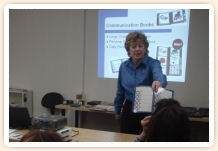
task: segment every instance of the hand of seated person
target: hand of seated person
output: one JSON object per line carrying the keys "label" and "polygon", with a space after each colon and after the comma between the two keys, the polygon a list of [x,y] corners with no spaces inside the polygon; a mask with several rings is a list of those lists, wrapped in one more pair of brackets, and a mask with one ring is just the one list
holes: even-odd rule
{"label": "hand of seated person", "polygon": [[141,120],[141,125],[143,129],[143,130],[139,136],[140,141],[141,140],[144,140],[146,136],[147,127],[150,120],[151,116],[146,116],[145,118]]}

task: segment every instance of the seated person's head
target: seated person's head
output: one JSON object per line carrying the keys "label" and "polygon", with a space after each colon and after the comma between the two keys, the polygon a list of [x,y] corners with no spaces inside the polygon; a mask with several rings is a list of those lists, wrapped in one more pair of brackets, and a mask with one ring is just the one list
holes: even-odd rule
{"label": "seated person's head", "polygon": [[171,99],[163,99],[158,102],[155,106],[155,110],[150,119],[146,127],[146,134],[145,141],[154,142],[184,142],[189,141],[189,132],[190,134],[189,127],[189,121],[187,116],[180,104],[175,100]]}
{"label": "seated person's head", "polygon": [[26,134],[21,138],[20,142],[63,142],[63,140],[61,136],[57,133],[55,131],[47,130],[43,131],[45,130],[40,131],[42,130],[32,130]]}

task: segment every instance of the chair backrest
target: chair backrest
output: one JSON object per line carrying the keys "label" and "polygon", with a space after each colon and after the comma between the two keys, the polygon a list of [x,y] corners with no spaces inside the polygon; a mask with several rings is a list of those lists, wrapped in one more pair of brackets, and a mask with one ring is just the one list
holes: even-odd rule
{"label": "chair backrest", "polygon": [[43,97],[41,102],[42,106],[43,106],[50,109],[52,115],[53,113],[54,115],[55,107],[55,106],[59,104],[63,104],[64,99],[62,95],[56,92],[52,92],[45,94]]}
{"label": "chair backrest", "polygon": [[31,127],[31,120],[27,107],[15,106],[10,106],[9,109],[9,127],[12,128],[25,129],[29,128],[30,125]]}

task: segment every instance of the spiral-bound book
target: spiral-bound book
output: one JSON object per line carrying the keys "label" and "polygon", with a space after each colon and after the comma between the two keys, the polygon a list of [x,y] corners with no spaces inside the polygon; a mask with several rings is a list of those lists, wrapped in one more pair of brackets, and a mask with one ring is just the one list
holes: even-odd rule
{"label": "spiral-bound book", "polygon": [[165,99],[173,98],[174,96],[174,91],[172,90],[167,89],[163,88],[159,88],[158,91],[159,92],[154,92],[151,87],[147,86],[138,86],[137,88],[136,86],[135,96],[135,100],[133,104],[133,112],[136,113],[140,113],[153,112],[154,108],[154,106],[159,100],[163,99],[167,98]]}

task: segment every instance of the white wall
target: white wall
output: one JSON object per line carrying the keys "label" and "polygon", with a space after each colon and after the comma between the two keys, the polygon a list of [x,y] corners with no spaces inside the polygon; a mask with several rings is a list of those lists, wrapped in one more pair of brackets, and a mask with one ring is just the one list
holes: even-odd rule
{"label": "white wall", "polygon": [[117,79],[109,79],[99,78],[97,77],[98,59],[98,15],[97,10],[87,10],[86,13],[86,39],[86,43],[85,48],[86,46],[85,57],[85,71],[84,84],[85,82],[84,88],[85,94],[88,100],[102,100],[106,101],[113,102],[116,91]]}
{"label": "white wall", "polygon": [[[33,90],[34,100],[34,114],[37,115],[47,111],[41,104],[41,100],[44,94],[48,92],[55,91],[61,93],[65,99],[75,99],[76,94],[83,92],[88,100],[101,100],[113,102],[116,90],[116,79],[105,79],[97,78],[97,74],[98,36],[97,30],[98,26],[97,21],[98,21],[97,10],[10,10],[10,51],[9,49],[10,61],[9,86],[13,88],[19,88]],[[175,98],[179,100],[183,106],[208,107],[209,97],[209,46],[209,37],[208,10],[192,10],[191,13],[189,43],[187,63],[186,83],[177,83],[169,82],[168,88],[175,90]]]}
{"label": "white wall", "polygon": [[34,110],[34,115],[37,115],[49,112],[45,108],[41,106],[41,100],[44,94],[48,92],[58,92],[63,95],[65,99],[75,99],[75,95],[82,92],[83,78],[82,79],[83,71],[84,37],[84,10],[10,10],[10,48],[9,52],[10,60],[9,80],[10,80],[9,86],[13,88],[19,88],[33,90]]}

